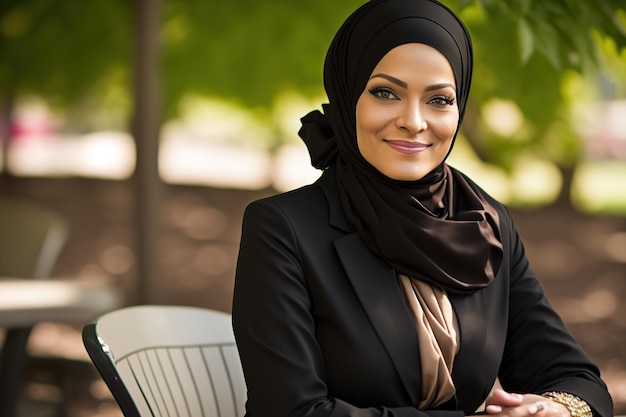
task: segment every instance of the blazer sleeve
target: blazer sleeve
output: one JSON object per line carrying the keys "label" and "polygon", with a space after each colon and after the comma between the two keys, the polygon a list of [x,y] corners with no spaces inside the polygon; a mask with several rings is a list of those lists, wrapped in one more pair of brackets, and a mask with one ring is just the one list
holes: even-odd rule
{"label": "blazer sleeve", "polygon": [[280,207],[270,199],[253,202],[245,211],[236,275],[232,315],[235,334],[248,390],[247,417],[306,416],[349,416],[372,417],[378,416],[435,417],[463,417],[463,411],[443,411],[437,410],[422,412],[413,407],[386,407],[382,404],[369,408],[358,408],[339,398],[329,398],[325,380],[324,359],[315,335],[315,322],[312,312],[313,307],[299,251],[298,236],[290,219]]}
{"label": "blazer sleeve", "polygon": [[605,384],[602,380],[598,369],[587,356],[581,347],[574,339],[557,313],[550,304],[539,281],[530,266],[522,243],[508,212],[506,212],[508,226],[511,238],[511,271],[509,317],[507,336],[503,358],[499,373],[499,377],[504,389],[515,392],[529,392],[539,394],[549,391],[564,391],[584,399],[592,408],[597,416],[608,417],[613,416],[613,404]]}

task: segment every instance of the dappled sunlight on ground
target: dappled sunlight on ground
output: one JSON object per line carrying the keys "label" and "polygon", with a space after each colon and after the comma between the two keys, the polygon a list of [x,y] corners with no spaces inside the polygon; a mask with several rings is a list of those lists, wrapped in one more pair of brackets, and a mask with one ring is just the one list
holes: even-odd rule
{"label": "dappled sunlight on ground", "polygon": [[622,160],[604,160],[590,161],[592,160],[580,163],[577,169],[574,180],[573,189],[573,196],[576,203],[582,210],[594,213],[606,212],[615,213],[626,213],[626,161]]}
{"label": "dappled sunlight on ground", "polygon": [[32,136],[14,140],[9,150],[7,166],[15,175],[28,176],[66,176],[77,175],[96,178],[119,179],[128,178],[134,170],[135,150],[130,134],[119,132],[100,132],[85,135],[65,137],[57,136]]}
{"label": "dappled sunlight on ground", "polygon": [[271,175],[272,161],[271,156],[268,152],[254,149],[190,141],[182,139],[167,139],[162,142],[160,153],[160,174],[164,181],[175,184],[184,184],[211,185],[220,187],[246,189],[262,189],[271,186]]}

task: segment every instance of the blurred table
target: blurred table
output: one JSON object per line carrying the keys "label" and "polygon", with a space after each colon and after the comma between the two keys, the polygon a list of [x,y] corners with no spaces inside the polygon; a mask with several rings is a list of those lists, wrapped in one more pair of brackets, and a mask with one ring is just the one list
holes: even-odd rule
{"label": "blurred table", "polygon": [[121,307],[122,301],[120,295],[113,288],[71,281],[47,280],[7,279],[0,278],[0,327],[8,328],[17,327],[29,327],[42,322],[50,322],[84,324],[109,311]]}
{"label": "blurred table", "polygon": [[39,323],[48,322],[84,325],[101,315],[122,306],[122,296],[113,288],[74,281],[54,280],[39,280],[4,278],[0,277],[0,328],[6,328],[6,336],[0,354],[0,417],[14,417],[21,384],[22,374],[27,355],[24,346],[32,328]]}

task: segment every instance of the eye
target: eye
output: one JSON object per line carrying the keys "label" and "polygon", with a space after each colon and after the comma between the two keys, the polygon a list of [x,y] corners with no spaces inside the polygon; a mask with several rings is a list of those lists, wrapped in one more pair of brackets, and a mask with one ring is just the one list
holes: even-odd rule
{"label": "eye", "polygon": [[374,96],[381,99],[388,100],[398,100],[398,98],[392,90],[388,88],[382,87],[375,87],[369,90],[369,92]]}
{"label": "eye", "polygon": [[434,104],[440,106],[451,106],[455,104],[455,98],[446,96],[437,96],[428,101],[430,102],[428,103]]}

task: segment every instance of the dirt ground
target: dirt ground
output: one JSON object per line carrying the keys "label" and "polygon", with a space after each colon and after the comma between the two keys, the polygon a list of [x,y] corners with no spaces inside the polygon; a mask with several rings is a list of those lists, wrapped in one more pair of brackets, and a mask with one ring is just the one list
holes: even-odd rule
{"label": "dirt ground", "polygon": [[[626,297],[626,217],[587,216],[567,210],[543,209],[536,211],[511,210],[534,268],[540,277],[555,308],[560,312],[571,331],[599,367],[614,399],[617,414],[626,414],[626,307],[623,301]],[[156,275],[149,278],[150,303],[195,305],[229,311],[241,217],[246,204],[273,191],[244,191],[168,185],[162,188],[161,223],[156,244]],[[134,253],[135,243],[133,205],[133,188],[129,182],[79,179],[20,179],[4,187],[3,194],[20,196],[51,207],[64,215],[70,226],[70,236],[53,275],[57,278],[109,283],[127,295],[129,304],[135,300],[138,269]],[[34,361],[29,368],[24,398],[63,403],[66,416],[120,416],[119,412],[88,362],[81,343],[78,328],[45,325],[35,331],[31,340],[31,350],[34,355],[60,354],[73,358],[72,365],[53,366]],[[65,381],[56,388],[50,388],[50,381]],[[46,372],[64,376],[44,378]]]}

